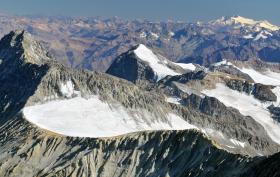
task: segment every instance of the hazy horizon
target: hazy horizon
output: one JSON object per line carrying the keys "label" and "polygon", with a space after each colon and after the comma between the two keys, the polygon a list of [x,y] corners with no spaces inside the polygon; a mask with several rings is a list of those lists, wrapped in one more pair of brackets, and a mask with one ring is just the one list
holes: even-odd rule
{"label": "hazy horizon", "polygon": [[203,21],[205,22],[225,16],[231,16],[238,15],[258,20],[267,20],[276,25],[280,25],[280,14],[276,12],[280,6],[280,1],[270,0],[263,1],[259,0],[247,0],[246,2],[243,0],[214,0],[210,1],[200,0],[188,0],[184,1],[180,0],[167,1],[153,0],[140,0],[142,1],[124,0],[117,1],[111,0],[102,1],[100,0],[82,0],[78,1],[74,0],[61,0],[57,1],[53,0],[45,1],[27,0],[23,1],[11,0],[0,0],[1,4],[0,13],[11,15],[24,15],[43,16],[88,17],[96,17],[98,16],[108,18],[116,16],[127,20],[138,19],[146,19],[152,21],[164,21],[168,20],[190,22]]}

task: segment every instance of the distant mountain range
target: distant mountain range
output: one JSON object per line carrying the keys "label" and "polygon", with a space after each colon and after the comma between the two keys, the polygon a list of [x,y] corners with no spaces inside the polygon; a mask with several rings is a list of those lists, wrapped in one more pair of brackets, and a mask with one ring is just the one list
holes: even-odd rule
{"label": "distant mountain range", "polygon": [[84,68],[97,71],[106,71],[115,58],[138,44],[142,43],[173,61],[187,63],[196,63],[204,66],[208,66],[213,63],[221,61],[225,59],[232,60],[253,60],[258,59],[269,62],[279,62],[280,54],[280,41],[279,27],[266,21],[257,21],[243,17],[238,16],[230,17],[225,17],[205,23],[200,22],[196,23],[174,22],[170,21],[166,22],[153,22],[145,20],[124,20],[116,17],[107,19],[101,18],[83,18],[53,17],[38,17],[8,16],[2,15],[0,18],[0,33],[2,36],[12,30],[19,29],[24,29],[33,35],[37,39],[42,42],[52,56],[56,58],[62,63],[74,68]]}

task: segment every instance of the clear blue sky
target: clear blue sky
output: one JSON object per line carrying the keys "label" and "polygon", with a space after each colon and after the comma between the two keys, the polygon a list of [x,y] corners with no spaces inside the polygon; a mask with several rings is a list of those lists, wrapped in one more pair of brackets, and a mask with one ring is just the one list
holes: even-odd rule
{"label": "clear blue sky", "polygon": [[165,20],[169,19],[174,20],[191,21],[195,21],[199,20],[206,21],[217,18],[221,16],[226,16],[239,15],[256,19],[266,19],[272,22],[272,23],[280,25],[280,0],[0,0],[0,12],[4,13],[22,15],[29,15],[34,14],[39,15],[48,15],[79,16],[103,16],[108,17],[113,16],[117,16],[128,19],[140,18],[144,18],[152,20]]}

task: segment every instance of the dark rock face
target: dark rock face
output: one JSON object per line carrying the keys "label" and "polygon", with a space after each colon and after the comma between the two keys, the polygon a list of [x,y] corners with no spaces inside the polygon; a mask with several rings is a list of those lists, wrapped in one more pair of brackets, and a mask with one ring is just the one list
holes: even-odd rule
{"label": "dark rock face", "polygon": [[228,87],[234,90],[236,90],[240,92],[244,92],[248,94],[251,94],[252,90],[253,92],[254,87],[252,83],[250,83],[247,81],[239,80],[231,79],[227,81],[226,84]]}
{"label": "dark rock face", "polygon": [[154,85],[154,89],[155,87],[163,91],[166,95],[175,96],[181,98],[181,97],[183,98],[188,96],[188,94],[184,92],[179,88],[178,89],[177,83],[185,84],[193,80],[201,80],[206,77],[207,73],[202,70],[200,71],[195,71],[186,73],[181,75],[173,76],[167,76]]}
{"label": "dark rock face", "polygon": [[280,175],[279,165],[280,163],[280,153],[277,153],[267,158],[263,158],[258,162],[257,162],[244,173],[241,175],[238,176],[242,177],[279,177]]}
{"label": "dark rock face", "polygon": [[240,92],[245,92],[245,93],[254,95],[254,97],[262,101],[277,101],[277,96],[270,90],[273,89],[273,86],[265,85],[258,83],[254,84],[247,82],[249,81],[237,80],[231,79],[226,82],[226,85],[230,88],[234,90],[236,90]]}
{"label": "dark rock face", "polygon": [[201,112],[211,116],[220,117],[224,117],[225,115],[230,116],[228,113],[226,106],[220,102],[220,101],[213,97],[204,96],[206,97],[204,98],[202,98],[196,95],[192,94],[187,98],[183,100],[183,104],[189,107],[200,110]]}
{"label": "dark rock face", "polygon": [[270,62],[279,62],[280,54],[280,49],[275,47],[276,48],[266,47],[262,49],[259,52],[260,57],[265,61]]}
{"label": "dark rock face", "polygon": [[254,84],[254,89],[252,93],[256,98],[262,101],[277,101],[277,96],[270,90],[274,87],[273,86],[265,85],[257,83],[258,84]]}
{"label": "dark rock face", "polygon": [[270,105],[268,108],[268,110],[269,110],[271,114],[273,119],[278,122],[280,123],[280,107],[275,107],[274,105]]}
{"label": "dark rock face", "polygon": [[170,85],[172,82],[176,82],[180,83],[185,84],[190,81],[193,80],[201,80],[208,74],[204,71],[203,70],[199,71],[189,72],[181,75],[173,76],[168,76],[163,79],[159,81],[159,85],[160,84]]}
{"label": "dark rock face", "polygon": [[107,73],[114,76],[127,80],[134,83],[141,80],[146,80],[150,82],[155,82],[156,78],[154,73],[151,67],[144,62],[138,59],[136,55],[134,53],[132,48],[131,50],[119,56],[112,64],[106,72]]}
{"label": "dark rock face", "polygon": [[[0,42],[0,58],[2,61],[0,64],[0,84],[1,82],[0,91],[0,121],[5,121],[10,118],[14,116],[23,108],[27,101],[29,97],[33,95],[42,79],[46,74],[50,66],[43,64],[44,65],[33,64],[34,61],[39,62],[31,58],[26,58],[24,51],[25,44],[30,42],[27,35],[24,31],[15,31],[17,32],[12,32],[5,36]],[[45,55],[42,52],[41,55]],[[33,46],[36,47],[41,47],[39,46]]]}

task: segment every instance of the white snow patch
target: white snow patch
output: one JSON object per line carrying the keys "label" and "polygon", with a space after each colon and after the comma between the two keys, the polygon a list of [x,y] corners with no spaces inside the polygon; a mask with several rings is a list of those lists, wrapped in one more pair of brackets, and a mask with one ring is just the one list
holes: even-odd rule
{"label": "white snow patch", "polygon": [[227,145],[225,145],[229,148],[234,149],[235,147]]}
{"label": "white snow patch", "polygon": [[237,23],[246,24],[251,25],[255,25],[257,22],[255,20],[243,17],[239,16],[234,16],[236,17],[232,17],[232,21],[233,20]]}
{"label": "white snow patch", "polygon": [[267,104],[263,103],[256,99],[251,95],[249,95],[231,89],[225,86],[224,84],[218,83],[215,89],[201,91],[205,94],[212,97],[215,97],[227,106],[235,108],[239,110],[241,114],[245,115],[246,116],[250,116],[264,127],[271,139],[277,143],[280,144],[280,124],[275,123],[275,121],[270,117],[270,113],[267,109]]}
{"label": "white snow patch", "polygon": [[155,73],[157,81],[158,81],[168,75],[174,76],[175,75],[180,75],[180,73],[176,72],[168,67],[165,62],[161,61],[153,52],[144,45],[142,44],[141,43],[135,51],[134,49],[134,52],[138,58],[139,58],[144,61],[149,63],[150,67],[152,68]]}
{"label": "white snow patch", "polygon": [[80,21],[75,24],[75,25],[82,28],[91,28],[90,24],[86,23],[82,21]]}
{"label": "white snow patch", "polygon": [[254,40],[256,41],[260,39],[267,39],[268,37],[261,32],[262,33],[260,33],[256,36]]}
{"label": "white snow patch", "polygon": [[189,95],[194,94],[200,96],[202,98],[206,97],[205,96],[204,94],[200,92],[185,85],[184,84],[176,83],[177,87],[182,91],[188,94]]}
{"label": "white snow patch", "polygon": [[170,34],[168,35],[172,37],[176,34],[175,33],[171,31],[167,34]]}
{"label": "white snow patch", "polygon": [[76,96],[80,96],[80,92],[75,90],[74,89],[74,85],[72,81],[71,80],[67,80],[69,81],[66,81],[66,83],[61,83],[60,86],[60,91],[63,96],[67,98],[70,98],[75,95]]}
{"label": "white snow patch", "polygon": [[78,97],[66,100],[61,100],[53,101],[43,104],[23,108],[23,113],[26,119],[32,123],[44,129],[57,133],[69,136],[86,137],[107,137],[116,136],[128,133],[141,131],[154,130],[172,130],[195,129],[197,128],[190,124],[178,116],[172,113],[167,115],[167,121],[160,120],[160,118],[156,118],[151,114],[144,110],[140,110],[132,113],[127,111],[123,106],[119,105],[111,106],[106,103],[101,101],[97,96],[93,96],[88,99]]}
{"label": "white snow patch", "polygon": [[263,31],[262,31],[256,36],[254,40],[256,41],[260,39],[267,39],[269,35],[270,36],[273,36],[273,34],[265,30]]}
{"label": "white snow patch", "polygon": [[152,36],[153,37],[156,39],[158,39],[160,36],[158,34],[152,32],[150,33]]}
{"label": "white snow patch", "polygon": [[141,38],[146,38],[147,36],[148,35],[144,32],[141,32],[139,36]]}
{"label": "white snow patch", "polygon": [[234,145],[241,146],[243,149],[245,146],[245,142],[242,142],[235,139],[230,139],[230,140]]}
{"label": "white snow patch", "polygon": [[226,60],[223,60],[219,62],[213,64],[214,66],[218,66],[225,65],[232,66],[234,65],[230,62]]}
{"label": "white snow patch", "polygon": [[196,66],[194,64],[190,63],[184,64],[186,63],[174,63],[177,65],[183,68],[184,69],[193,71],[196,70]]}
{"label": "white snow patch", "polygon": [[180,103],[181,99],[177,97],[167,97],[166,99],[166,103],[167,102],[175,104],[179,104],[177,105],[182,104]]}
{"label": "white snow patch", "polygon": [[249,35],[245,35],[242,37],[246,39],[250,39],[254,38],[252,34],[247,34]]}

